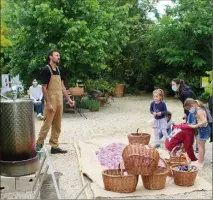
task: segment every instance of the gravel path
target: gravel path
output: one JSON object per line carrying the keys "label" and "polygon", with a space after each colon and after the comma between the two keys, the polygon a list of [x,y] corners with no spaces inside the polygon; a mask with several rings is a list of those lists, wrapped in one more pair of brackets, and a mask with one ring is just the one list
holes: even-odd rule
{"label": "gravel path", "polygon": [[[60,187],[62,198],[71,199],[75,198],[82,186],[77,158],[73,144],[74,141],[81,140],[86,140],[94,138],[99,138],[107,136],[124,136],[132,132],[135,132],[138,127],[141,131],[151,133],[151,126],[147,121],[151,120],[152,118],[149,112],[149,104],[152,99],[151,95],[142,95],[140,96],[129,96],[122,98],[115,98],[114,101],[111,101],[111,105],[107,105],[98,112],[92,112],[84,111],[84,113],[87,117],[87,119],[80,116],[79,113],[64,113],[62,124],[62,132],[60,138],[61,147],[68,149],[68,154],[64,155],[51,155],[55,170],[64,174],[60,179]],[[212,191],[195,191],[195,192],[173,196],[168,196],[162,195],[155,198],[162,199],[212,199]],[[212,160],[212,143],[207,142],[206,153],[206,163],[203,169],[199,171],[199,175],[212,184],[212,165],[210,161]],[[172,98],[167,98],[165,99],[168,109],[173,113],[173,119],[176,123],[180,123],[183,113],[182,105],[179,101]],[[29,198],[29,192],[18,192],[16,193],[5,193],[1,194],[1,199],[25,199]],[[35,119],[36,136],[40,129],[42,122]],[[150,199],[154,197],[144,196],[138,199]],[[91,191],[88,191],[90,198],[93,198]],[[79,198],[85,198],[84,192]]]}

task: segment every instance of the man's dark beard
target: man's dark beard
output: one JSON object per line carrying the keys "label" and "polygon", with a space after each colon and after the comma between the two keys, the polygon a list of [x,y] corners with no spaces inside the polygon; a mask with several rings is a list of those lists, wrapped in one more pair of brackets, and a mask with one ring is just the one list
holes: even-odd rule
{"label": "man's dark beard", "polygon": [[59,64],[60,62],[60,60],[56,61],[54,61],[55,64]]}

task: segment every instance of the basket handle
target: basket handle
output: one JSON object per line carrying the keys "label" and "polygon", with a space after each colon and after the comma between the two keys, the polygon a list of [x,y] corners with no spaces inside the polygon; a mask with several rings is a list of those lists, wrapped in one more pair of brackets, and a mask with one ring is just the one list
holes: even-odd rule
{"label": "basket handle", "polygon": [[187,158],[186,159],[187,164],[188,168],[188,172],[189,171],[190,163],[189,157],[188,157],[187,153],[181,153],[180,157],[179,158],[179,164],[181,164],[180,159],[183,157]]}
{"label": "basket handle", "polygon": [[[170,160],[171,158],[171,157],[176,149],[181,147],[179,146],[175,146],[170,153]],[[182,152],[182,147],[181,150]]]}
{"label": "basket handle", "polygon": [[170,165],[170,170],[172,174],[172,176],[174,176],[173,169],[172,165],[171,167]]}
{"label": "basket handle", "polygon": [[120,175],[123,176],[123,169],[121,168],[121,164],[119,162],[118,167],[118,175],[120,170]]}
{"label": "basket handle", "polygon": [[166,169],[169,169],[167,162],[165,161],[166,160],[160,157],[160,159],[164,162]]}
{"label": "basket handle", "polygon": [[138,134],[142,135],[142,133],[138,133],[139,129],[139,127],[136,132]]}

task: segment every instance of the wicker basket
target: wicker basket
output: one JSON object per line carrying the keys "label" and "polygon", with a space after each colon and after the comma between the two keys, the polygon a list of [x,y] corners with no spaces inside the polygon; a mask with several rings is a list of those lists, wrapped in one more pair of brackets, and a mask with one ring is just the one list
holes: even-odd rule
{"label": "wicker basket", "polygon": [[171,167],[175,167],[181,165],[177,163],[175,163],[171,164],[169,161],[169,159],[165,159],[165,163],[166,162],[169,169],[168,175],[169,177],[173,177],[172,171]]}
{"label": "wicker basket", "polygon": [[[195,180],[197,176],[198,170],[195,166],[192,166],[196,168],[196,170],[194,171],[179,171],[174,168],[176,167],[172,167],[172,171],[174,179],[174,183],[179,186],[184,186],[186,187],[194,185]],[[187,160],[187,164],[189,170],[189,168],[190,161],[187,154],[186,153],[182,153],[184,154],[181,154],[180,158],[183,157],[185,157]]]}
{"label": "wicker basket", "polygon": [[132,134],[128,135],[128,139],[130,145],[131,144],[137,143],[147,145],[149,144],[151,135],[147,133],[138,133],[138,129],[139,130],[138,128],[136,133],[130,133]]}
{"label": "wicker basket", "polygon": [[105,170],[102,172],[102,176],[105,190],[110,191],[122,193],[130,193],[135,191],[137,186],[138,180],[138,176],[136,175],[130,175],[132,174],[124,175],[123,169],[108,169],[110,170]]}
{"label": "wicker basket", "polygon": [[[179,146],[175,146],[170,153],[170,157],[169,159],[165,159],[166,162],[170,169],[168,175],[168,176],[172,177],[173,176],[172,174],[171,167],[175,167],[175,166],[187,164],[187,159],[185,157],[181,156],[181,157],[174,154],[174,152],[177,148],[181,148]],[[181,149],[181,153],[185,152],[184,151],[183,146]]]}
{"label": "wicker basket", "polygon": [[84,88],[76,87],[72,88],[69,88],[69,91],[72,96],[83,96],[84,94]]}
{"label": "wicker basket", "polygon": [[166,183],[166,179],[169,172],[168,166],[164,159],[160,158],[165,164],[165,168],[158,167],[158,168],[152,175],[148,176],[142,176],[142,178],[143,184],[145,189],[152,190],[159,190],[164,188]]}
{"label": "wicker basket", "polygon": [[126,169],[130,174],[147,176],[152,174],[156,169],[158,165],[159,159],[159,153],[155,148],[151,148],[147,145],[144,145],[136,143],[126,146],[125,148],[122,155],[124,163],[124,165]]}

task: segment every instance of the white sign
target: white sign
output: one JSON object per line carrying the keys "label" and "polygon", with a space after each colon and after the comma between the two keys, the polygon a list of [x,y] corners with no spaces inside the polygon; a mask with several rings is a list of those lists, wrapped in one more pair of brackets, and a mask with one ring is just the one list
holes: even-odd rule
{"label": "white sign", "polygon": [[19,80],[19,75],[18,75],[14,77],[11,77],[11,84],[14,85],[21,85],[20,78]]}
{"label": "white sign", "polygon": [[11,78],[11,86],[14,87],[12,86],[16,87],[17,91],[19,89],[21,91],[25,90],[24,89],[22,84],[19,78],[19,75],[16,76]]}
{"label": "white sign", "polygon": [[2,88],[9,88],[9,75],[7,74],[2,74]]}
{"label": "white sign", "polygon": [[1,78],[2,80],[2,86],[1,93],[4,93],[11,90],[9,83],[9,75],[7,74],[2,74]]}

